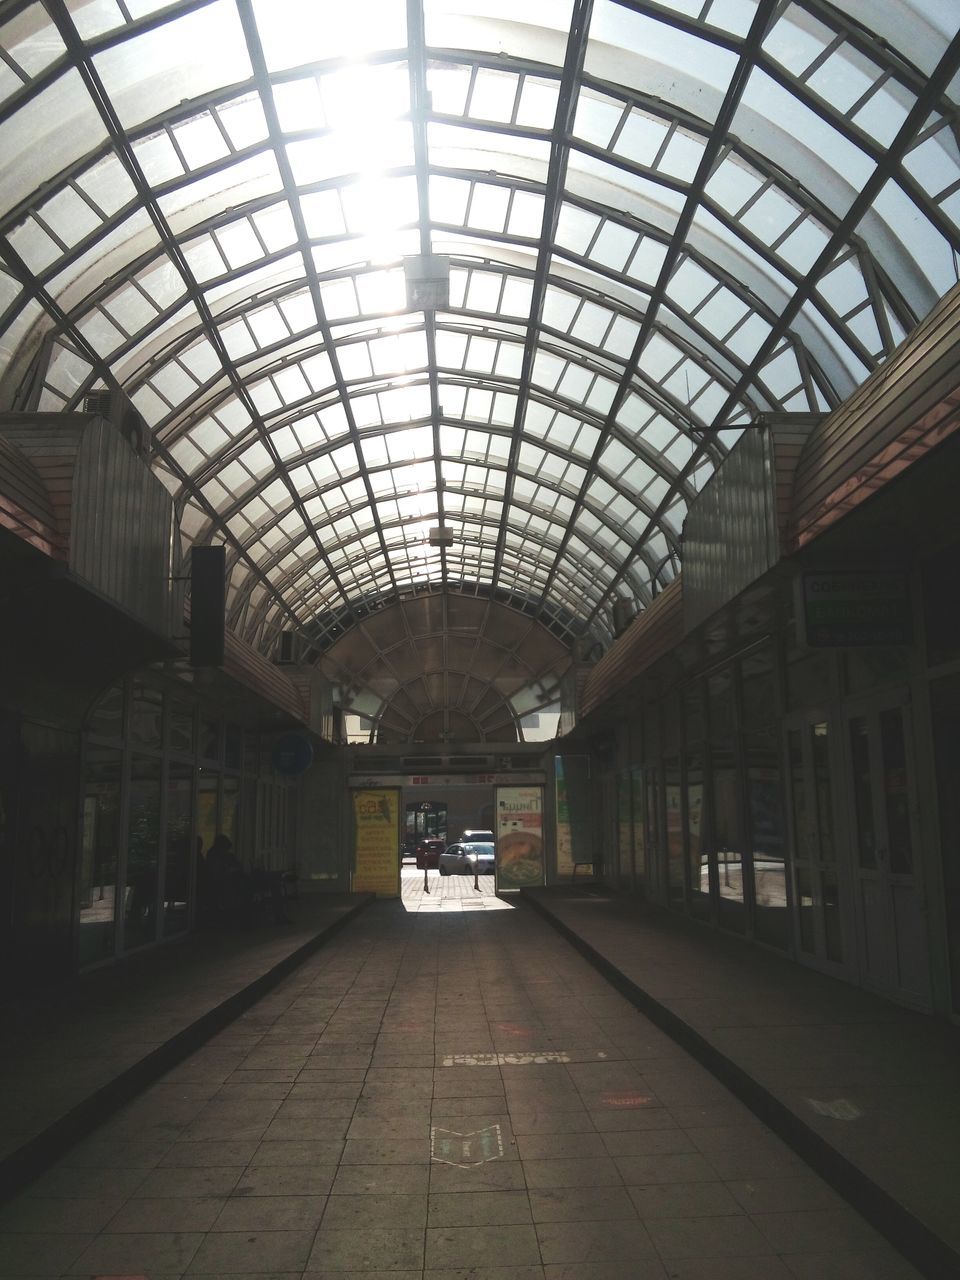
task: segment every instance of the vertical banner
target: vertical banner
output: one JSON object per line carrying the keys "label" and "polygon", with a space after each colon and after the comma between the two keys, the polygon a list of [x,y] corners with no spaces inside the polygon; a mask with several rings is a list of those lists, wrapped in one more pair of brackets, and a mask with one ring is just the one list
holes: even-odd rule
{"label": "vertical banner", "polygon": [[543,789],[540,785],[496,787],[496,891],[514,892],[523,887],[544,883],[545,868],[543,838]]}
{"label": "vertical banner", "polygon": [[352,887],[355,892],[373,892],[380,896],[400,896],[400,793],[397,789],[353,790],[354,834],[354,866]]}

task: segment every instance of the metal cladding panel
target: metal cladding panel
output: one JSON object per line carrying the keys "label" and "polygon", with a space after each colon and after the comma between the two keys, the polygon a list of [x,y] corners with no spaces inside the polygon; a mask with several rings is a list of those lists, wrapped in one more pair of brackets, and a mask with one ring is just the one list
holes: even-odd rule
{"label": "metal cladding panel", "polygon": [[68,561],[70,571],[156,633],[169,638],[173,630],[171,585],[174,514],[172,499],[163,486],[111,425],[96,417],[87,421],[77,456],[73,484]]}
{"label": "metal cladding panel", "polygon": [[24,454],[43,483],[64,553],[68,544],[73,498],[73,486],[77,455],[84,432],[90,420],[88,416],[57,413],[10,413],[0,415],[0,435]]}
{"label": "metal cladding panel", "polygon": [[300,724],[309,725],[309,712],[304,694],[289,678],[285,672],[227,629],[224,637],[225,643],[223,670],[236,681],[276,708],[286,713]]}
{"label": "metal cladding panel", "polygon": [[47,489],[39,473],[30,460],[17,446],[0,435],[0,525],[49,556],[60,559],[64,554],[64,540],[61,536]]}
{"label": "metal cladding panel", "polygon": [[684,524],[682,557],[684,626],[688,632],[708,618],[778,562],[780,550],[772,443],[769,428],[761,426],[747,429],[691,507]]}
{"label": "metal cladding panel", "polygon": [[659,658],[670,652],[683,639],[683,589],[681,579],[677,577],[611,646],[589,673],[583,693],[580,715],[585,716],[622,690],[633,679],[647,669]]}
{"label": "metal cladding panel", "polygon": [[803,546],[929,452],[960,427],[960,285],[954,287],[907,341],[838,410],[826,417],[811,435],[797,468],[790,534],[793,549]]}

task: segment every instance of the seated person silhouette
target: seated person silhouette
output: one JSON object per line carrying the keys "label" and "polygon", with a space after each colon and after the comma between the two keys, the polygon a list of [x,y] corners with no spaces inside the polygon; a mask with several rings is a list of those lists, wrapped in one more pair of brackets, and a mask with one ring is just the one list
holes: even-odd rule
{"label": "seated person silhouette", "polygon": [[283,907],[282,873],[255,868],[250,872],[245,871],[234,851],[229,837],[219,832],[213,840],[204,860],[204,878],[210,916],[225,918],[233,922],[250,923],[258,904],[265,903],[271,905],[275,923],[291,923]]}

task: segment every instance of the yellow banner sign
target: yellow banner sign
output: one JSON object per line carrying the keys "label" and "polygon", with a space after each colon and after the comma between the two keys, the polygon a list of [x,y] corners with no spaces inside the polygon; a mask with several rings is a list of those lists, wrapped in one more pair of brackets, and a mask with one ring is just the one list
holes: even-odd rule
{"label": "yellow banner sign", "polygon": [[374,789],[353,791],[354,825],[354,860],[353,889],[357,892],[372,892],[382,896],[398,896],[400,891],[400,859],[399,792],[392,790]]}

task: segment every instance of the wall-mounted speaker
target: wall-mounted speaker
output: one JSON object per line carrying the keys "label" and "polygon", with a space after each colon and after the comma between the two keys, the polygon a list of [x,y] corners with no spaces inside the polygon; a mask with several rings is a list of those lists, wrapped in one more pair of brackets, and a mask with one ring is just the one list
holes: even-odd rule
{"label": "wall-mounted speaker", "polygon": [[226,583],[225,560],[225,546],[194,546],[191,551],[190,594],[190,663],[194,667],[221,666],[224,660]]}

